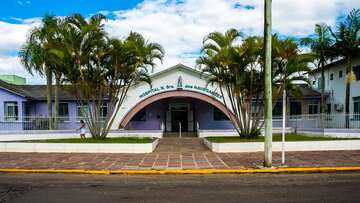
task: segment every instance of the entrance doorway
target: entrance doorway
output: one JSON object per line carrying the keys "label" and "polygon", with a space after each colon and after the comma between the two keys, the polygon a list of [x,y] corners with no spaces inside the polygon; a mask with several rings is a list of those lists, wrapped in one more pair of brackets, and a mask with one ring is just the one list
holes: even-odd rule
{"label": "entrance doorway", "polygon": [[166,122],[166,127],[165,125],[166,132],[179,132],[180,128],[180,122],[181,124],[181,131],[184,132],[194,132],[194,111],[190,108],[190,104],[188,103],[168,103],[169,107],[167,111],[165,116]]}
{"label": "entrance doorway", "polygon": [[188,130],[188,112],[186,111],[171,111],[172,123],[172,132],[179,132],[180,128],[180,122],[181,124],[181,131],[183,132],[187,132]]}

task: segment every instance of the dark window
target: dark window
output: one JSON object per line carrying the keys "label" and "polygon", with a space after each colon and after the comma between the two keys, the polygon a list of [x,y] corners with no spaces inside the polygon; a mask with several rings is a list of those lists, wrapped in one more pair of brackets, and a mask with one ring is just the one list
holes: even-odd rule
{"label": "dark window", "polygon": [[355,97],[353,98],[354,102],[354,115],[355,113],[354,117],[356,120],[360,120],[360,97]]}
{"label": "dark window", "polygon": [[141,109],[137,114],[136,112],[135,116],[130,120],[133,121],[146,121],[146,108]]}
{"label": "dark window", "polygon": [[213,119],[217,121],[224,120],[229,120],[229,119],[222,111],[215,107],[213,109]]}
{"label": "dark window", "polygon": [[360,81],[360,65],[358,66],[353,67],[353,71],[356,77],[357,82],[359,79]]}
{"label": "dark window", "polygon": [[313,82],[312,80],[312,84],[315,85],[316,83],[316,78]]}
{"label": "dark window", "polygon": [[290,115],[301,115],[302,113],[301,104],[302,103],[297,101],[294,101],[290,102]]}
{"label": "dark window", "polygon": [[331,114],[331,104],[329,104],[331,103],[327,104],[327,113],[330,114]]}
{"label": "dark window", "polygon": [[319,101],[309,101],[308,104],[308,113],[311,114],[318,114],[319,112],[320,106],[319,108],[320,104],[319,106]]}
{"label": "dark window", "polygon": [[342,78],[343,74],[343,71],[339,71],[339,78]]}
{"label": "dark window", "polygon": [[102,117],[106,117],[108,113],[108,104],[103,104],[101,107],[101,115]]}
{"label": "dark window", "polygon": [[282,102],[277,102],[275,105],[274,109],[273,110],[273,116],[282,116]]}
{"label": "dark window", "polygon": [[332,72],[330,75],[330,80],[333,80],[334,77],[332,76],[334,76]]}
{"label": "dark window", "polygon": [[4,108],[5,120],[8,121],[13,121],[18,120],[18,102],[14,101],[6,101],[8,102],[4,102]]}
{"label": "dark window", "polygon": [[60,103],[59,106],[59,114],[60,120],[69,120],[69,116],[68,103]]}

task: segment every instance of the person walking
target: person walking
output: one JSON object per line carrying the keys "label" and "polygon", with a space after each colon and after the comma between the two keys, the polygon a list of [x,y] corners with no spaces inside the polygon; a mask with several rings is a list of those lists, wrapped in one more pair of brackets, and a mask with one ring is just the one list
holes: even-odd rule
{"label": "person walking", "polygon": [[77,130],[80,130],[80,137],[81,139],[85,139],[85,132],[86,128],[85,124],[83,120],[80,120],[80,128]]}

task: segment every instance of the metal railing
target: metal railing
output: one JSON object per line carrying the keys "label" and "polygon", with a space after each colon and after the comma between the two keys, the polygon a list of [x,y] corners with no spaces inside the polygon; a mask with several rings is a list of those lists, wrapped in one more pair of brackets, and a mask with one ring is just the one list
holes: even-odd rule
{"label": "metal railing", "polygon": [[[11,117],[0,117],[0,131],[9,131],[24,130],[28,131],[35,130],[73,130],[79,128],[79,120],[85,118],[71,117],[61,117],[49,119],[48,117],[40,116],[23,116]],[[360,114],[348,114],[349,122],[347,127],[346,120],[346,114],[314,114],[312,115],[305,115],[287,116],[286,123],[286,127],[299,128],[317,129],[318,128],[347,128],[360,129]],[[282,127],[282,117],[274,116],[273,119],[273,127]],[[199,123],[196,124],[197,131],[199,131]],[[164,124],[163,123],[161,127],[163,131],[165,128]],[[183,132],[179,131],[179,135]],[[52,123],[52,129],[50,124]]]}
{"label": "metal railing", "polygon": [[[347,115],[345,114],[312,114],[310,115],[302,115],[288,116],[288,119],[286,121],[286,126],[288,127],[299,128],[336,128],[341,129],[348,128],[359,129],[360,127],[360,114],[348,114],[348,125],[346,121]],[[282,117],[273,117],[273,126],[276,127],[281,127],[282,125]]]}
{"label": "metal railing", "polygon": [[30,130],[28,131],[35,130],[71,130],[78,129],[80,125],[80,120],[86,119],[82,117],[61,117],[53,118],[55,117],[50,118],[45,116],[17,116],[12,117],[6,116],[8,117],[0,117],[0,131],[5,131]]}

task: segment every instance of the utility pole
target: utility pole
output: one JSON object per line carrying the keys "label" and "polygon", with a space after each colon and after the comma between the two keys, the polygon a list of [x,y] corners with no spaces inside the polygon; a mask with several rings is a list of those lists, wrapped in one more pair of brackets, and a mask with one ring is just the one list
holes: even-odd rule
{"label": "utility pole", "polygon": [[265,61],[264,73],[265,77],[264,79],[265,83],[265,90],[264,94],[265,98],[264,120],[265,124],[264,155],[264,167],[272,167],[272,89],[271,66],[272,36],[272,13],[271,15],[272,10],[271,6],[272,0],[265,0],[264,13],[264,39]]}
{"label": "utility pole", "polygon": [[282,162],[281,162],[283,166],[285,163],[285,138],[286,122],[286,90],[284,87],[283,94],[283,100],[282,105],[283,103],[282,111],[283,115],[282,116]]}

